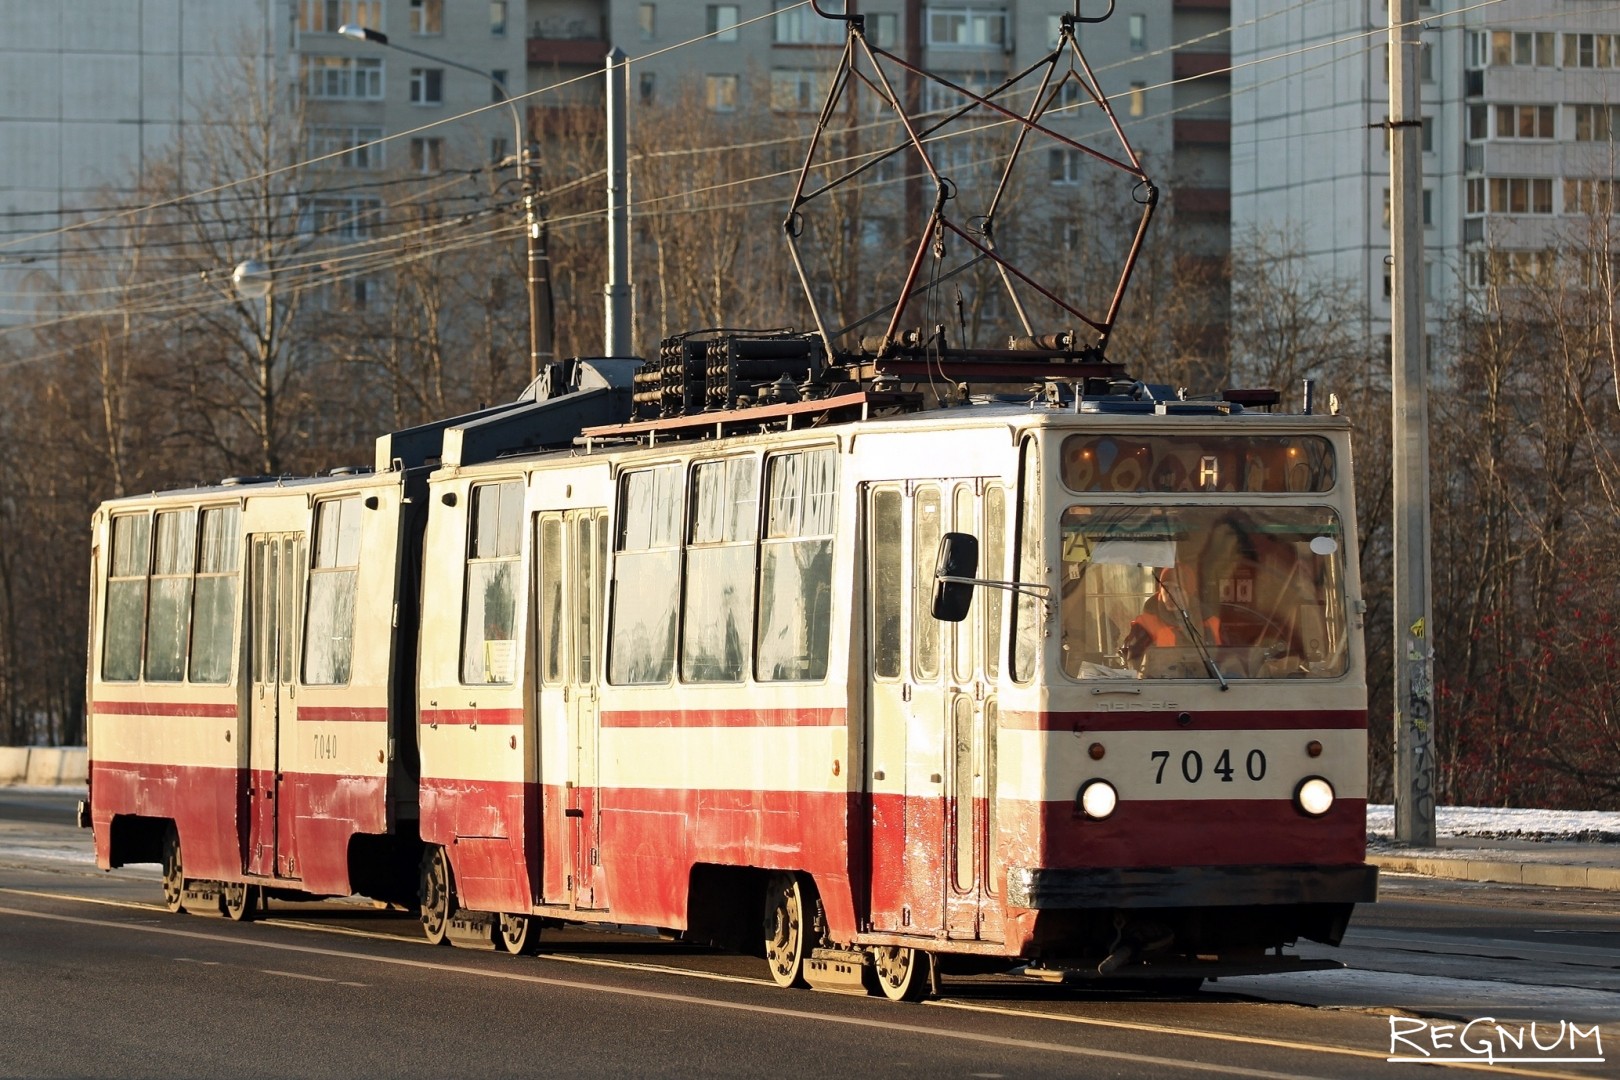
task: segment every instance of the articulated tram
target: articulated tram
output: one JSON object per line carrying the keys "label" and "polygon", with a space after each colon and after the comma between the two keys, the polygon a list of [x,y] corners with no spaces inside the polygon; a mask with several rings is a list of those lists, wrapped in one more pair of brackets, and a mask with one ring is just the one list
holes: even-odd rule
{"label": "articulated tram", "polygon": [[373,468],[307,479],[261,478],[106,502],[95,515],[89,685],[90,796],[85,811],[101,867],[161,862],[165,904],[250,918],[270,897],[360,894],[415,906],[430,940],[531,952],[554,921],[645,926],[763,954],[774,981],[918,998],[952,972],[1011,970],[1049,979],[1145,979],[1188,987],[1206,976],[1310,967],[1281,950],[1301,938],[1336,944],[1377,881],[1365,857],[1366,693],[1348,422],[1335,416],[1274,414],[1228,396],[1190,402],[1140,386],[1061,383],[1013,398],[963,394],[941,409],[881,386],[651,421],[630,418],[633,360],[580,362],[570,390],[381,439]]}

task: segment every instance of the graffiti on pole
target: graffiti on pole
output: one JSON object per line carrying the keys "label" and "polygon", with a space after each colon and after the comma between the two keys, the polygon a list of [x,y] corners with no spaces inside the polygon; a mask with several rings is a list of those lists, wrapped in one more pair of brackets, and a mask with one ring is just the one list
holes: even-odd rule
{"label": "graffiti on pole", "polygon": [[1406,643],[1409,688],[1405,711],[1407,743],[1412,755],[1412,789],[1414,817],[1418,822],[1434,821],[1434,792],[1436,768],[1433,751],[1432,645],[1426,635],[1426,621],[1421,615],[1409,627]]}

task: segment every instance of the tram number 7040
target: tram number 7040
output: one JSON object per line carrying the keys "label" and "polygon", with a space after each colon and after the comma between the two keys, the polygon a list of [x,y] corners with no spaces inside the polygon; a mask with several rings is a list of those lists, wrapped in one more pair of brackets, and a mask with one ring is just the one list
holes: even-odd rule
{"label": "tram number 7040", "polygon": [[[1183,779],[1188,783],[1198,783],[1204,778],[1206,766],[1203,755],[1198,750],[1187,750],[1180,756],[1180,769]],[[1237,777],[1237,769],[1234,765],[1232,750],[1224,747],[1208,770],[1209,775],[1218,776],[1222,783],[1234,782]],[[1251,782],[1259,782],[1264,778],[1266,771],[1266,759],[1263,751],[1257,748],[1249,751],[1243,764],[1243,772]],[[1173,755],[1170,750],[1153,750],[1150,754],[1151,760],[1157,764],[1154,784],[1163,784],[1167,766]]]}

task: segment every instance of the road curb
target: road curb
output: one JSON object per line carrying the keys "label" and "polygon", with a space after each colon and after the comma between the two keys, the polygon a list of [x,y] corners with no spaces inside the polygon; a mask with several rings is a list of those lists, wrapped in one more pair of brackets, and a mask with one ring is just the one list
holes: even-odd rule
{"label": "road curb", "polygon": [[1562,863],[1510,861],[1495,853],[1478,857],[1450,854],[1406,854],[1370,853],[1367,860],[1386,872],[1411,874],[1456,880],[1620,891],[1620,867]]}

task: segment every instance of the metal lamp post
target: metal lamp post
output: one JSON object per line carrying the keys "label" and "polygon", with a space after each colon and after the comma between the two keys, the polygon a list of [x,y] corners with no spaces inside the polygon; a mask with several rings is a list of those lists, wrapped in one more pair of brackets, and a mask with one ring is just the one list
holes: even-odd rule
{"label": "metal lamp post", "polygon": [[342,36],[396,50],[480,76],[495,88],[510,111],[514,125],[514,147],[522,181],[527,260],[527,288],[529,308],[530,382],[534,382],[541,370],[549,367],[555,355],[548,247],[543,216],[539,211],[540,193],[540,167],[536,150],[530,147],[520,113],[499,81],[486,71],[456,61],[391,42],[386,33],[353,24],[343,24],[337,32]]}

